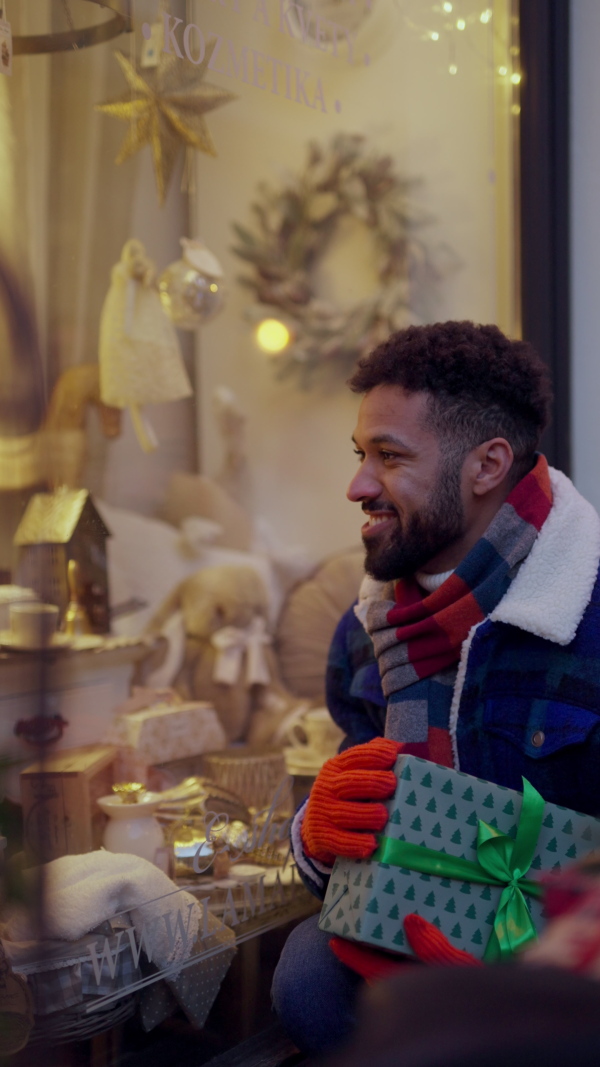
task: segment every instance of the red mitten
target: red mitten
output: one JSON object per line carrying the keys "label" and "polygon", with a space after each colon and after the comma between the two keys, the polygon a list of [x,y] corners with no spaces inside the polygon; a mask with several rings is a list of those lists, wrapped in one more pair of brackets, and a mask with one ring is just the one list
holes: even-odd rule
{"label": "red mitten", "polygon": [[370,984],[377,981],[390,977],[409,964],[415,962],[409,957],[400,957],[389,955],[380,950],[370,948],[366,946],[337,937],[330,939],[329,945],[336,957],[352,970],[360,975]]}
{"label": "red mitten", "polygon": [[[438,928],[417,914],[410,914],[404,920],[404,929],[410,945],[418,961],[428,964],[439,964],[465,966],[482,966],[481,962],[469,953],[455,948]],[[335,937],[328,943],[338,959],[351,969],[362,976],[369,984],[390,977],[409,963],[416,962],[410,957],[395,957],[382,951]]]}
{"label": "red mitten", "polygon": [[481,962],[469,953],[453,946],[442,932],[434,925],[417,914],[410,914],[404,918],[404,929],[409,943],[415,954],[422,962],[432,964],[444,964],[466,966],[482,966]]}
{"label": "red mitten", "polygon": [[311,790],[301,829],[302,844],[307,855],[329,865],[333,864],[335,857],[339,855],[354,859],[365,859],[375,850],[377,842],[373,832],[382,830],[388,819],[388,811],[382,803],[375,803],[393,795],[397,784],[392,768],[402,747],[399,743],[383,738],[377,738],[369,742],[350,748],[326,762],[319,773]]}

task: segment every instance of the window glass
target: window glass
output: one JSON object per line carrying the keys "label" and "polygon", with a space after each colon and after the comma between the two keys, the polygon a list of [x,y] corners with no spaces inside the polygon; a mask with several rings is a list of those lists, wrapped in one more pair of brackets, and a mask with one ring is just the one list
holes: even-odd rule
{"label": "window glass", "polygon": [[[113,1063],[143,1052],[156,1026],[168,1048],[178,1024],[203,1062],[260,1028],[269,1017],[268,980],[290,925],[316,908],[287,854],[290,819],[316,773],[314,753],[333,753],[340,739],[322,710],[326,650],[335,623],[356,592],[361,573],[360,514],[344,495],[356,465],[351,443],[358,401],[345,384],[355,362],[393,331],[413,323],[454,319],[494,322],[512,336],[519,333],[517,145],[520,83],[518,23],[510,0],[30,0],[3,0],[0,27],[0,660],[4,957],[19,1018],[0,1051],[35,1056],[40,1045],[99,1057],[98,1034],[111,1034]],[[138,857],[150,866],[146,880],[128,868]],[[37,866],[51,864],[43,896]]]}

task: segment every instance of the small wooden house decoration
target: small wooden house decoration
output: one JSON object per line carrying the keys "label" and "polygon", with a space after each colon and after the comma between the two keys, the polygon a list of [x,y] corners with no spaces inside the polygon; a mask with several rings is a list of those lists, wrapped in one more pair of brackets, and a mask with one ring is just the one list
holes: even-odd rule
{"label": "small wooden house decoration", "polygon": [[60,487],[53,492],[35,494],[30,500],[14,537],[14,543],[18,551],[15,578],[18,584],[33,589],[43,601],[58,605],[62,617],[69,601],[68,566],[70,559],[78,563],[78,600],[87,613],[92,633],[107,633],[110,628],[109,595],[106,539],[110,533],[94,505],[89,490]]}

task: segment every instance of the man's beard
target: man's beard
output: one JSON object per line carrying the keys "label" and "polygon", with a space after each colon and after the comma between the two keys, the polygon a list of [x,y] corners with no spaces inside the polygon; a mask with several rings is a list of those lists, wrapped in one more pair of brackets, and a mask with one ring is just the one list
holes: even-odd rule
{"label": "man's beard", "polygon": [[[464,532],[465,519],[460,490],[460,465],[448,463],[442,466],[436,483],[423,509],[413,514],[405,525],[396,511],[396,523],[391,532],[364,542],[366,552],[365,569],[367,574],[378,581],[394,581],[414,574],[433,558],[460,538]],[[383,508],[383,502],[370,508],[374,513]]]}

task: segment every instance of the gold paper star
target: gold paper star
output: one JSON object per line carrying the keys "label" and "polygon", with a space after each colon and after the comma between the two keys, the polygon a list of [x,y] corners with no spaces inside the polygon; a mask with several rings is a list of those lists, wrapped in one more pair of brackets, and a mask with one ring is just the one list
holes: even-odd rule
{"label": "gold paper star", "polygon": [[178,153],[183,146],[190,146],[213,156],[217,153],[203,115],[237,98],[235,94],[203,80],[216,43],[216,39],[207,45],[203,61],[197,67],[175,55],[163,52],[157,67],[142,76],[131,62],[120,52],[114,52],[132,91],[112,101],[95,106],[98,110],[131,123],[115,163],[121,163],[147,144],[151,144],[160,204],[164,204],[166,194]]}

